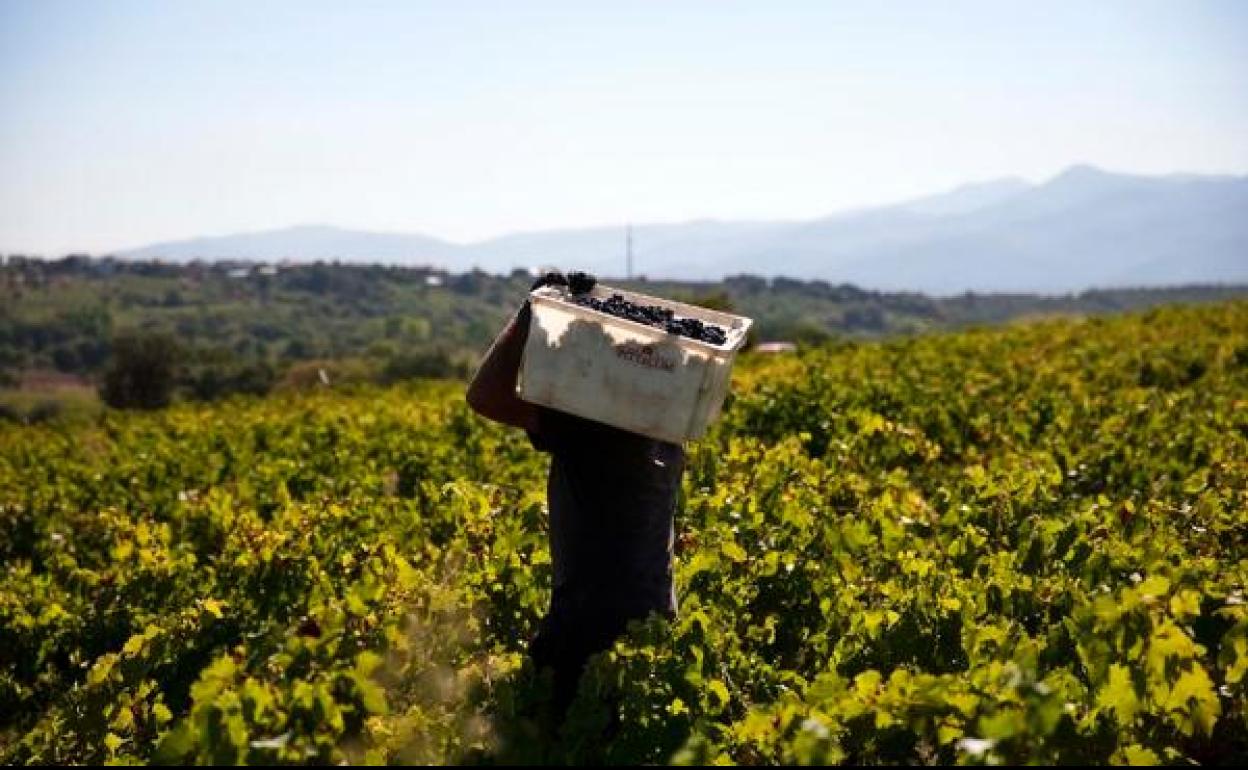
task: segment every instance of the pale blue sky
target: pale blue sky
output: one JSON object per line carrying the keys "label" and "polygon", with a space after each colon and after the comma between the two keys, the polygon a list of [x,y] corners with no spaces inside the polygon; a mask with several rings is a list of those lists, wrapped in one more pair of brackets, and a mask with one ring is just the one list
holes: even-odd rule
{"label": "pale blue sky", "polygon": [[701,218],[800,218],[937,191],[963,182],[1014,174],[1037,182],[1078,161],[1134,172],[1248,172],[1248,2],[638,2],[293,2],[0,0],[0,252],[106,251],[167,239],[312,223],[426,233],[454,240],[473,240],[522,229]]}

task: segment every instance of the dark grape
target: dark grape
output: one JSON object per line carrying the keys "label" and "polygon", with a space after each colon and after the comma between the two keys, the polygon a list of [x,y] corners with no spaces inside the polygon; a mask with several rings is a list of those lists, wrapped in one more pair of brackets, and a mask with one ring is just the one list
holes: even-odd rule
{"label": "dark grape", "polygon": [[592,275],[582,272],[573,272],[567,275],[568,286],[572,294],[578,295],[587,293],[593,289],[597,282],[596,278]]}
{"label": "dark grape", "polygon": [[705,323],[697,318],[676,316],[671,309],[656,305],[642,305],[629,301],[619,294],[614,294],[605,299],[577,294],[574,288],[574,295],[570,298],[572,302],[617,317],[623,318],[647,325],[663,329],[670,333],[679,335],[716,345],[722,345],[727,341],[727,335],[724,329],[714,324]]}

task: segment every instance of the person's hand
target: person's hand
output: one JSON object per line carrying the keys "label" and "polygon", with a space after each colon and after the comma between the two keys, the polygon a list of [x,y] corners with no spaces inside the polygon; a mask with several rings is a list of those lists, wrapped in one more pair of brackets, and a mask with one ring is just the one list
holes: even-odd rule
{"label": "person's hand", "polygon": [[552,285],[563,286],[568,286],[568,279],[560,271],[550,271],[539,277],[535,280],[530,289],[531,292],[543,287]]}

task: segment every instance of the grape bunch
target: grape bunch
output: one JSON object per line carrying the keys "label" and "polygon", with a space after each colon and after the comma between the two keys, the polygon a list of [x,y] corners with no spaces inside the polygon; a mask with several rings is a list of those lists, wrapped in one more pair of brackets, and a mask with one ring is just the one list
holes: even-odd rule
{"label": "grape bunch", "polygon": [[593,275],[583,272],[573,272],[566,275],[559,271],[549,271],[536,279],[532,285],[531,291],[547,286],[556,286],[565,287],[574,295],[589,293],[598,281]]}
{"label": "grape bunch", "polygon": [[592,290],[596,283],[596,278],[592,275],[582,272],[573,272],[567,275],[569,290],[575,295],[585,294]]}
{"label": "grape bunch", "polygon": [[714,345],[723,345],[728,337],[725,330],[717,325],[706,323],[697,318],[676,316],[671,309],[656,305],[642,305],[629,301],[618,293],[604,299],[582,294],[575,294],[569,298],[574,303],[617,317],[654,327],[665,329],[667,332],[702,341]]}

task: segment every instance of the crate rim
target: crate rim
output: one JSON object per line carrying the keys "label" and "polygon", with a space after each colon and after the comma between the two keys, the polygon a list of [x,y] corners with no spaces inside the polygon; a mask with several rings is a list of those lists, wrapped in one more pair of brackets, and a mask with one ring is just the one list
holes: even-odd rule
{"label": "crate rim", "polygon": [[529,295],[531,301],[558,303],[563,306],[573,307],[611,321],[625,324],[629,327],[655,335],[674,338],[682,344],[690,344],[698,348],[719,354],[736,352],[742,347],[753,322],[751,318],[731,313],[700,307],[677,301],[645,294],[603,284],[598,284],[591,293],[613,293],[651,300],[656,304],[693,310],[738,320],[740,325],[730,325],[728,337],[723,345],[716,345],[694,338],[669,332],[665,329],[609,314],[569,301],[567,292],[556,286],[547,286],[531,291]]}

